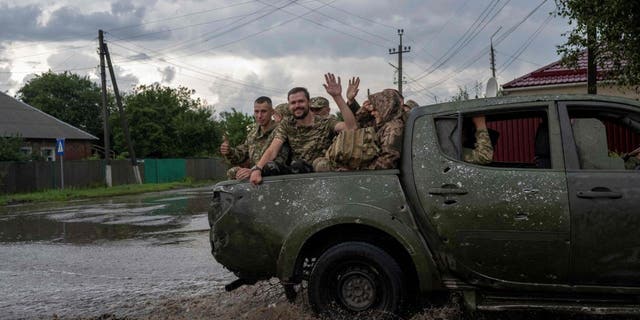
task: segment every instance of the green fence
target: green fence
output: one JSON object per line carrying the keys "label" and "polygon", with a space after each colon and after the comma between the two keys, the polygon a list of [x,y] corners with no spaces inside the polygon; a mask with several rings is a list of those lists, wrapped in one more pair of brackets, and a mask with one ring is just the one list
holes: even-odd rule
{"label": "green fence", "polygon": [[144,159],[144,179],[145,183],[160,183],[178,181],[185,179],[186,175],[186,159]]}

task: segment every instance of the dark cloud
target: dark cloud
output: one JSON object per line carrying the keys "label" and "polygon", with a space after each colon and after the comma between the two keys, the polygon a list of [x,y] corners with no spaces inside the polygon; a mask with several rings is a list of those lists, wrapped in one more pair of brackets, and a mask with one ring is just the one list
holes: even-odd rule
{"label": "dark cloud", "polygon": [[140,61],[151,60],[151,56],[145,53],[137,53],[139,54],[132,55],[126,58],[129,60],[136,61]]}
{"label": "dark cloud", "polygon": [[31,41],[56,41],[80,39],[90,39],[96,36],[98,29],[108,30],[118,30],[119,36],[124,36],[152,31],[145,28],[139,24],[144,18],[146,11],[145,6],[136,6],[129,0],[121,0],[112,4],[109,11],[103,11],[84,13],[78,7],[65,6],[57,9],[51,13],[45,25],[38,22],[43,17],[43,8],[37,5],[17,6],[10,6],[6,4],[0,4],[0,38],[4,41],[12,40]]}
{"label": "dark cloud", "polygon": [[162,75],[162,82],[167,84],[171,83],[173,79],[174,79],[176,74],[176,70],[173,66],[168,66],[164,68],[158,68],[158,70]]}

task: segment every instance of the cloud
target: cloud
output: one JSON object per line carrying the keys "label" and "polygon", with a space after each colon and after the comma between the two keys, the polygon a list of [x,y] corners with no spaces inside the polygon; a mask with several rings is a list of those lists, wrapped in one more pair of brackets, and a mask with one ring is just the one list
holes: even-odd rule
{"label": "cloud", "polygon": [[162,74],[162,82],[165,83],[169,84],[175,78],[176,70],[173,66],[168,66],[164,68],[160,68],[156,69]]}
{"label": "cloud", "polygon": [[110,11],[83,12],[82,7],[68,6],[63,6],[52,11],[44,23],[40,23],[45,15],[45,9],[40,5],[11,6],[5,3],[0,5],[0,38],[4,41],[14,40],[29,41],[55,41],[79,39],[89,39],[97,35],[97,29],[110,30],[121,30],[117,33],[121,36],[127,36],[156,30],[145,29],[140,23],[144,18],[146,12],[145,5],[136,6],[129,0],[121,0],[111,4]]}
{"label": "cloud", "polygon": [[[138,77],[129,71],[122,68],[117,65],[113,67],[116,74],[116,79],[118,86],[120,92],[123,93],[129,91],[133,88],[140,82]],[[109,80],[110,80],[110,76],[107,76]]]}
{"label": "cloud", "polygon": [[[65,70],[71,70],[75,73],[88,73],[90,69],[88,68],[96,68],[99,64],[99,60],[97,56],[84,54],[76,51],[77,52],[63,52],[50,55],[47,59],[47,63],[50,69],[54,71]],[[80,70],[85,69],[87,70]]]}
{"label": "cloud", "polygon": [[145,53],[137,53],[139,54],[132,55],[126,58],[129,60],[136,61],[142,61],[151,60],[151,56]]}
{"label": "cloud", "polygon": [[8,67],[0,67],[0,91],[5,92],[6,92],[14,87],[17,83],[17,82],[11,79],[11,66],[6,66]]}
{"label": "cloud", "polygon": [[239,85],[226,79],[219,79],[213,82],[208,91],[218,96],[218,102],[214,104],[215,110],[219,112],[234,108],[239,111],[246,113],[253,113],[253,101],[260,96],[269,96],[272,100],[274,105],[285,102],[286,96],[286,92],[277,93],[266,88],[288,88],[293,87],[294,80],[292,74],[274,64],[265,67],[260,74],[253,72],[246,75],[239,81],[247,85],[245,86]]}

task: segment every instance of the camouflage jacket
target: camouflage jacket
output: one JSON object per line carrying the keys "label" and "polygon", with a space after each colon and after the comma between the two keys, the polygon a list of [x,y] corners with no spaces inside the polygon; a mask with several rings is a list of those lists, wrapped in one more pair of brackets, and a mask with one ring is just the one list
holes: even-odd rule
{"label": "camouflage jacket", "polygon": [[380,149],[380,152],[367,169],[389,169],[398,168],[402,147],[403,139],[404,123],[401,118],[397,118],[386,123],[377,130],[377,137]]}
{"label": "camouflage jacket", "polygon": [[[261,127],[257,125],[250,127],[247,137],[244,143],[233,148],[230,148],[230,152],[225,157],[232,165],[237,166],[245,164],[248,160],[248,167],[255,165],[260,159],[265,151],[271,143],[275,134],[278,125],[274,122],[272,122],[269,128],[264,132],[262,132]],[[283,147],[274,161],[280,164],[288,163],[289,153],[288,147]]]}
{"label": "camouflage jacket", "polygon": [[474,149],[467,148],[463,148],[463,161],[476,164],[490,164],[493,160],[493,149],[488,130],[486,129],[481,129],[476,131],[475,135],[476,141]]}
{"label": "camouflage jacket", "polygon": [[274,138],[278,138],[289,145],[291,152],[291,160],[302,160],[312,165],[314,159],[318,158],[323,156],[325,152],[331,144],[336,134],[334,128],[339,121],[334,117],[323,118],[315,115],[314,122],[311,126],[297,126],[295,118],[289,118],[281,122],[275,132]]}

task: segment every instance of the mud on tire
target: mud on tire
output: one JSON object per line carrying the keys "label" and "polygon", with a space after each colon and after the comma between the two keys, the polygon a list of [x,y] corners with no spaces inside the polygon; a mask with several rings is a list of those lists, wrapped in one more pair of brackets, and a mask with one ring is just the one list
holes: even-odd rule
{"label": "mud on tire", "polygon": [[398,264],[388,253],[373,245],[363,242],[346,242],[330,248],[320,256],[311,273],[309,281],[308,296],[310,305],[316,313],[333,317],[364,315],[381,315],[385,318],[393,318],[402,302],[405,291],[402,270]]}

